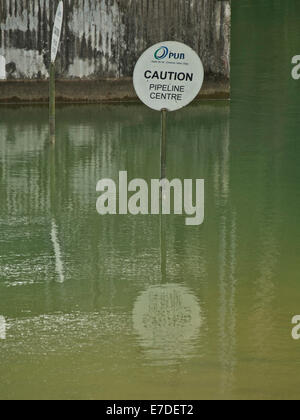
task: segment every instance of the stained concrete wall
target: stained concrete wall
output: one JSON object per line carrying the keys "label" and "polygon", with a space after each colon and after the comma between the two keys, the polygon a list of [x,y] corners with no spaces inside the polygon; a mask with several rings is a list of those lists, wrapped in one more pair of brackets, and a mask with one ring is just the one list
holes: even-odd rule
{"label": "stained concrete wall", "polygon": [[[227,95],[229,91],[230,61],[230,17],[231,13],[229,0],[64,0],[65,11],[61,46],[57,61],[57,76],[59,80],[70,81],[81,79],[77,94],[72,93],[74,84],[60,83],[57,96],[65,100],[88,100],[92,90],[94,100],[133,98],[135,96],[130,81],[136,61],[142,52],[152,44],[167,40],[177,40],[188,44],[198,52],[204,64],[207,83],[204,89],[207,95]],[[0,78],[2,61],[2,77],[11,82],[4,87],[1,81],[0,100],[12,98],[11,86],[15,86],[14,99],[25,100],[29,90],[31,94],[28,100],[44,100],[48,90],[42,84],[22,83],[12,84],[13,81],[42,81],[48,78],[51,31],[58,0],[0,0]],[[92,81],[107,81],[107,88],[103,84],[96,85],[96,92],[92,87]],[[5,70],[3,77],[3,65]]]}

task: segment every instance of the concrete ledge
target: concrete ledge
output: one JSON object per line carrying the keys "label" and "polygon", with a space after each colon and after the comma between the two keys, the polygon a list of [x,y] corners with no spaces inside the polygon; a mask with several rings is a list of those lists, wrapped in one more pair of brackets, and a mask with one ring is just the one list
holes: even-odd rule
{"label": "concrete ledge", "polygon": [[[57,102],[66,103],[88,103],[117,102],[136,101],[137,99],[133,86],[131,77],[121,79],[113,79],[81,80],[77,79],[69,80],[57,80],[56,85],[56,92]],[[49,101],[49,82],[39,80],[27,81],[6,80],[8,81],[0,81],[0,103],[44,103]],[[230,83],[228,79],[209,77],[205,81],[199,97],[205,99],[230,99]]]}

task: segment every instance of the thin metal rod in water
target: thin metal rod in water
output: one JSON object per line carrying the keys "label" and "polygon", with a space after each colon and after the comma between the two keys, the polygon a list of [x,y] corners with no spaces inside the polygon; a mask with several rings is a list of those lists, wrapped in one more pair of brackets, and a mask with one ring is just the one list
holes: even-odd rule
{"label": "thin metal rod in water", "polygon": [[55,142],[55,128],[56,130],[55,123],[55,64],[51,62],[50,67],[50,74],[49,95],[49,124],[50,138],[50,142],[53,143]]}
{"label": "thin metal rod in water", "polygon": [[167,149],[167,111],[168,110],[164,109],[161,112],[161,179],[165,179],[166,177],[166,169]]}
{"label": "thin metal rod in water", "polygon": [[[160,198],[161,209],[160,222],[160,234],[161,268],[162,284],[166,283],[167,272],[167,268],[166,266],[167,262],[166,249],[166,223],[165,218],[163,215],[163,202],[165,198],[164,184],[161,189]],[[163,109],[161,112],[161,180],[166,179],[167,157],[167,110]]]}

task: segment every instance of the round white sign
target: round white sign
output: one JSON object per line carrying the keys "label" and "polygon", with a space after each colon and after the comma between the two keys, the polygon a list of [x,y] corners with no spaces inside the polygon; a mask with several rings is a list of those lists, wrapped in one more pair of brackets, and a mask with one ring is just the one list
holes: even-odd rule
{"label": "round white sign", "polygon": [[163,109],[170,111],[174,111],[184,107],[194,100],[200,91],[204,80],[204,69],[201,61],[196,52],[184,44],[172,41],[158,43],[145,51],[138,61],[135,68],[133,78],[135,90],[138,96],[144,104],[153,109],[159,111]]}
{"label": "round white sign", "polygon": [[55,20],[53,28],[52,38],[51,49],[51,62],[54,63],[56,59],[57,54],[61,35],[61,32],[63,20],[63,9],[64,11],[63,1],[60,1],[60,2],[57,9]]}

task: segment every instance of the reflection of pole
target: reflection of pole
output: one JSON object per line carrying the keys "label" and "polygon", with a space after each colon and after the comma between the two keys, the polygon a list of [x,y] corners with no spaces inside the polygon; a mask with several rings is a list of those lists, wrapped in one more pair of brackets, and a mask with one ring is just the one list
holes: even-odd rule
{"label": "reflection of pole", "polygon": [[168,110],[164,109],[161,112],[161,179],[165,179],[166,177],[166,170],[167,144],[166,128],[167,124],[167,111]]}
{"label": "reflection of pole", "polygon": [[59,241],[58,230],[58,226],[56,222],[55,208],[56,198],[56,166],[55,162],[56,158],[56,147],[49,147],[50,159],[49,157],[50,175],[50,210],[52,222],[51,223],[51,234],[50,234],[55,256],[56,266],[56,270],[58,277],[58,282],[63,283],[65,279],[63,261],[61,249]]}
{"label": "reflection of pole", "polygon": [[56,149],[51,147],[49,147],[49,166],[50,186],[50,207],[51,217],[55,219],[55,200],[56,180],[56,168],[55,157]]}
{"label": "reflection of pole", "polygon": [[63,283],[65,278],[64,277],[64,271],[62,257],[61,250],[58,238],[58,229],[54,219],[52,220],[51,233],[51,238],[55,255],[56,265],[56,270],[58,277],[58,281],[59,283]]}
{"label": "reflection of pole", "polygon": [[49,123],[50,137],[50,141],[51,143],[55,143],[55,63],[51,62],[50,67],[50,76],[49,97]]}

